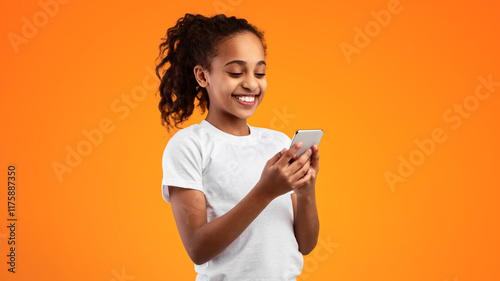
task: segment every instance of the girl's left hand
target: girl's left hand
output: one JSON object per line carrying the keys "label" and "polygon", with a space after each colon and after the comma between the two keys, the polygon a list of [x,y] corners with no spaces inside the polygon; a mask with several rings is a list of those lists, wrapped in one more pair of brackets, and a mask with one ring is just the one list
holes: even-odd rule
{"label": "girl's left hand", "polygon": [[311,147],[312,153],[310,159],[310,164],[309,171],[303,176],[307,175],[307,173],[311,173],[311,176],[309,181],[307,182],[302,186],[294,190],[294,192],[297,196],[298,199],[300,197],[314,195],[315,191],[315,184],[317,176],[317,174],[319,170],[319,153],[317,145],[313,145],[312,149]]}

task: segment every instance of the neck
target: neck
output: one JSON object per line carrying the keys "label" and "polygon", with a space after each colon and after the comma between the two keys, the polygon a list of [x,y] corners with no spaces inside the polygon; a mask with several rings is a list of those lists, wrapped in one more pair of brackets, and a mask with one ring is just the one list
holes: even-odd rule
{"label": "neck", "polygon": [[216,117],[212,116],[209,111],[205,120],[211,124],[218,129],[226,133],[237,136],[248,136],[250,133],[247,123],[247,119],[235,118],[230,119],[221,117]]}

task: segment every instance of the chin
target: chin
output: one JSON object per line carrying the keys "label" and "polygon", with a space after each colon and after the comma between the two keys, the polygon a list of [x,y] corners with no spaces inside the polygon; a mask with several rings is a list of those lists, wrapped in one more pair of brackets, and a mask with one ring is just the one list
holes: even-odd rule
{"label": "chin", "polygon": [[252,112],[248,111],[244,113],[242,113],[235,115],[242,119],[247,119],[253,116],[255,112],[255,110],[250,111]]}
{"label": "chin", "polygon": [[251,114],[240,115],[239,117],[242,119],[248,119],[252,117],[254,113],[253,111]]}

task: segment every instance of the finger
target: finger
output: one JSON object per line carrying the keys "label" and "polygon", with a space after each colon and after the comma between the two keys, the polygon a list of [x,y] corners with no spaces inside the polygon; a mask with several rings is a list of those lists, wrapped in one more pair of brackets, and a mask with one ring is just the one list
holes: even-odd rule
{"label": "finger", "polygon": [[296,154],[291,158],[293,159],[290,159],[288,163],[290,164],[294,162],[295,160],[299,158],[297,154]]}
{"label": "finger", "polygon": [[312,149],[311,161],[311,165],[315,170],[319,170],[319,151],[317,145],[314,145]]}
{"label": "finger", "polygon": [[302,187],[305,184],[311,179],[312,175],[312,170],[310,169],[308,169],[306,173],[303,177],[299,179],[295,182],[295,186],[292,188],[295,189]]}
{"label": "finger", "polygon": [[277,153],[271,158],[267,161],[268,165],[271,166],[275,164],[282,156],[285,152],[286,154],[287,149],[285,148],[284,148],[279,152]]}
{"label": "finger", "polygon": [[296,160],[291,164],[290,165],[290,170],[294,173],[297,171],[307,163],[305,162],[310,162],[310,157],[312,152],[311,149],[308,149]]}
{"label": "finger", "polygon": [[[305,164],[298,169],[291,177],[292,182],[295,182],[299,180],[306,175],[309,170],[310,166],[310,161],[306,160]],[[302,160],[297,160],[300,161]]]}
{"label": "finger", "polygon": [[278,160],[277,164],[283,166],[289,163],[289,162],[296,153],[302,146],[303,144],[302,142],[298,142],[293,146]]}

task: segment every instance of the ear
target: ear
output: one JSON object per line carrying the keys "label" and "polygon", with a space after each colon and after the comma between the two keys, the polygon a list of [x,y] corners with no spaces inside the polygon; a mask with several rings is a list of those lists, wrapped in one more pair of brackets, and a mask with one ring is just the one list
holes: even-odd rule
{"label": "ear", "polygon": [[206,70],[200,65],[196,65],[194,68],[194,74],[197,81],[200,86],[205,88],[208,84],[207,76],[206,74]]}

